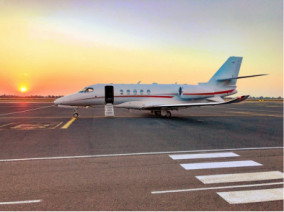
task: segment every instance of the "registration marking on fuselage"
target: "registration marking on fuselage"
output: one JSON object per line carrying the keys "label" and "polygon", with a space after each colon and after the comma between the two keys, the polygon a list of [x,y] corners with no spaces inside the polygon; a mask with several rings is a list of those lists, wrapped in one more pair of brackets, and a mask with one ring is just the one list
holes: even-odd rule
{"label": "registration marking on fuselage", "polygon": [[232,157],[238,157],[239,155],[235,153],[231,152],[222,152],[218,153],[209,153],[193,154],[186,154],[172,155],[168,155],[174,160],[189,159],[193,159],[210,158],[215,158]]}
{"label": "registration marking on fuselage", "polygon": [[251,160],[245,160],[241,161],[234,161],[218,162],[214,162],[198,163],[194,163],[180,164],[184,169],[188,170],[205,169],[222,168],[226,168],[241,167],[258,166],[262,166],[262,164],[256,162]]}
{"label": "registration marking on fuselage", "polygon": [[262,172],[242,173],[230,174],[214,175],[210,175],[196,176],[196,178],[205,184],[220,183],[239,182],[252,181],[271,180],[279,179],[283,179],[283,173],[279,171],[268,171],[266,172]]}
{"label": "registration marking on fuselage", "polygon": [[263,202],[270,201],[283,200],[283,188],[276,188],[272,189],[268,189],[252,190],[239,191],[223,192],[218,192],[216,193],[229,203],[232,204],[255,203],[253,202]]}

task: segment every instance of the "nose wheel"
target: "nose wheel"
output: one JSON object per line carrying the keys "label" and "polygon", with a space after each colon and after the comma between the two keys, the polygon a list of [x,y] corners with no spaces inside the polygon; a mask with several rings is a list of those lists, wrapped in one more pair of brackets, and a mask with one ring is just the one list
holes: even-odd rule
{"label": "nose wheel", "polygon": [[73,116],[74,118],[78,118],[79,117],[78,108],[75,108],[74,111]]}

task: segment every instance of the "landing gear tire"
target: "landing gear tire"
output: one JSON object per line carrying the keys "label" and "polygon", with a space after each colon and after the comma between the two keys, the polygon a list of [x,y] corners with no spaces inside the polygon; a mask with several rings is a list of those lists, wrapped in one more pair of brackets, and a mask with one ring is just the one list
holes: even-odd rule
{"label": "landing gear tire", "polygon": [[172,115],[170,111],[167,111],[166,114],[165,118],[166,117],[167,118],[171,118]]}
{"label": "landing gear tire", "polygon": [[73,117],[76,118],[80,117],[78,116],[80,115],[76,112],[77,113],[73,113]]}
{"label": "landing gear tire", "polygon": [[160,117],[161,115],[161,111],[154,111],[154,113],[156,117]]}

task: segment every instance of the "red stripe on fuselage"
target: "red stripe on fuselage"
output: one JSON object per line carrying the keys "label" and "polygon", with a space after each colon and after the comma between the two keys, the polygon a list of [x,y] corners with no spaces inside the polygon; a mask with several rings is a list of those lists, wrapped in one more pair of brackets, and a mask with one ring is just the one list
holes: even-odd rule
{"label": "red stripe on fuselage", "polygon": [[154,98],[173,98],[173,96],[167,96],[153,95],[128,95],[124,96],[114,96],[115,98],[124,97],[129,97],[133,98],[140,97],[149,98],[147,97]]}
{"label": "red stripe on fuselage", "polygon": [[222,91],[207,93],[185,93],[182,95],[210,95],[221,94],[230,93],[234,91],[234,89],[230,90]]}

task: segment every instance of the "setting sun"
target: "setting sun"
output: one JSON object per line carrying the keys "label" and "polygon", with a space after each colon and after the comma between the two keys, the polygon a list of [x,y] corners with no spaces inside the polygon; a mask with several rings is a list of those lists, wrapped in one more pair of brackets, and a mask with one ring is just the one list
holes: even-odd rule
{"label": "setting sun", "polygon": [[21,87],[20,90],[23,94],[24,93],[27,91],[27,88],[25,87]]}

